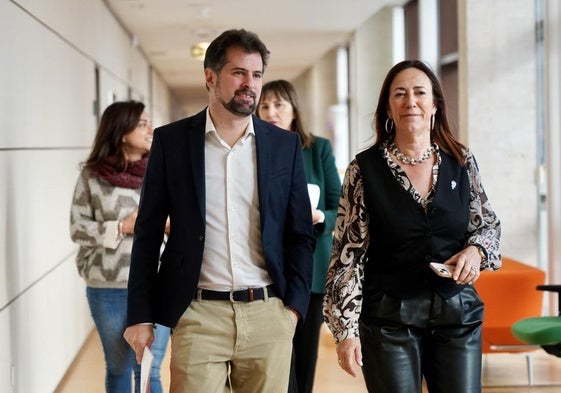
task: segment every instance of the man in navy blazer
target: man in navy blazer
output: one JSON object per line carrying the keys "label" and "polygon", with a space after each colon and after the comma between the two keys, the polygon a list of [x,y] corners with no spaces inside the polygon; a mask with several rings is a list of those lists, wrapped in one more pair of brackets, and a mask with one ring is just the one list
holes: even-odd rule
{"label": "man in navy blazer", "polygon": [[[299,137],[252,116],[259,97],[269,51],[255,34],[244,30],[228,30],[214,40],[207,50],[204,64],[206,85],[209,92],[209,107],[196,115],[155,129],[135,227],[128,288],[128,326],[124,336],[135,352],[137,361],[141,360],[145,346],[149,347],[153,339],[153,323],[172,326],[171,393],[222,393],[227,386],[238,393],[287,392],[292,338],[298,319],[305,315],[310,295],[314,242],[310,205]],[[160,248],[169,217],[169,236],[160,259]]]}

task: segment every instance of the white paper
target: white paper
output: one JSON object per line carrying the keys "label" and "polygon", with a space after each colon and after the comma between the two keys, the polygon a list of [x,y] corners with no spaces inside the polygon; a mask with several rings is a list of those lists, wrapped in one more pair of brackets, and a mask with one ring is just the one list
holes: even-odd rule
{"label": "white paper", "polygon": [[312,208],[317,208],[319,202],[320,194],[320,189],[318,185],[308,183],[308,192]]}
{"label": "white paper", "polygon": [[149,348],[145,346],[142,359],[141,364],[140,389],[140,393],[150,393],[150,375],[152,363],[154,358],[153,354]]}

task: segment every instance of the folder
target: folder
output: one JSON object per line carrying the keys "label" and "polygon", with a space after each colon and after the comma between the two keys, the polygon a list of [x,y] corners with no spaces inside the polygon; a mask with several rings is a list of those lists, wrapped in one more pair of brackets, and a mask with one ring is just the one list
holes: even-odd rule
{"label": "folder", "polygon": [[150,379],[151,367],[153,362],[154,356],[151,350],[147,347],[145,347],[143,353],[141,364],[140,388],[140,393],[150,393]]}
{"label": "folder", "polygon": [[317,208],[320,196],[320,189],[318,185],[314,184],[308,183],[308,191],[311,205],[313,209]]}

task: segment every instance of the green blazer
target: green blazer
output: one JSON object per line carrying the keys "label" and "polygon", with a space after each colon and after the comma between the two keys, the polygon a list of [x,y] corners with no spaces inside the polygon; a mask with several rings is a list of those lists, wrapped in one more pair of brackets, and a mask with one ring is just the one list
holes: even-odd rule
{"label": "green blazer", "polygon": [[341,189],[341,181],[335,164],[335,160],[330,141],[324,138],[316,136],[311,146],[303,149],[303,156],[307,182],[318,185],[320,189],[320,196],[317,208],[325,213],[325,220],[323,224],[316,224],[314,227],[314,234],[316,241],[316,245],[314,256],[312,284],[312,293],[324,293],[324,289],[328,266],[330,261],[330,257],[332,242],[332,238],[337,212]]}

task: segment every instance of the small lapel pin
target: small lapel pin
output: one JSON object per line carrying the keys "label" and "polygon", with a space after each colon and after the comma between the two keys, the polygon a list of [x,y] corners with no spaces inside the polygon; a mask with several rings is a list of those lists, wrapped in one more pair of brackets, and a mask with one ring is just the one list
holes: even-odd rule
{"label": "small lapel pin", "polygon": [[452,180],[451,183],[451,189],[453,190],[455,189],[457,184],[456,181]]}

